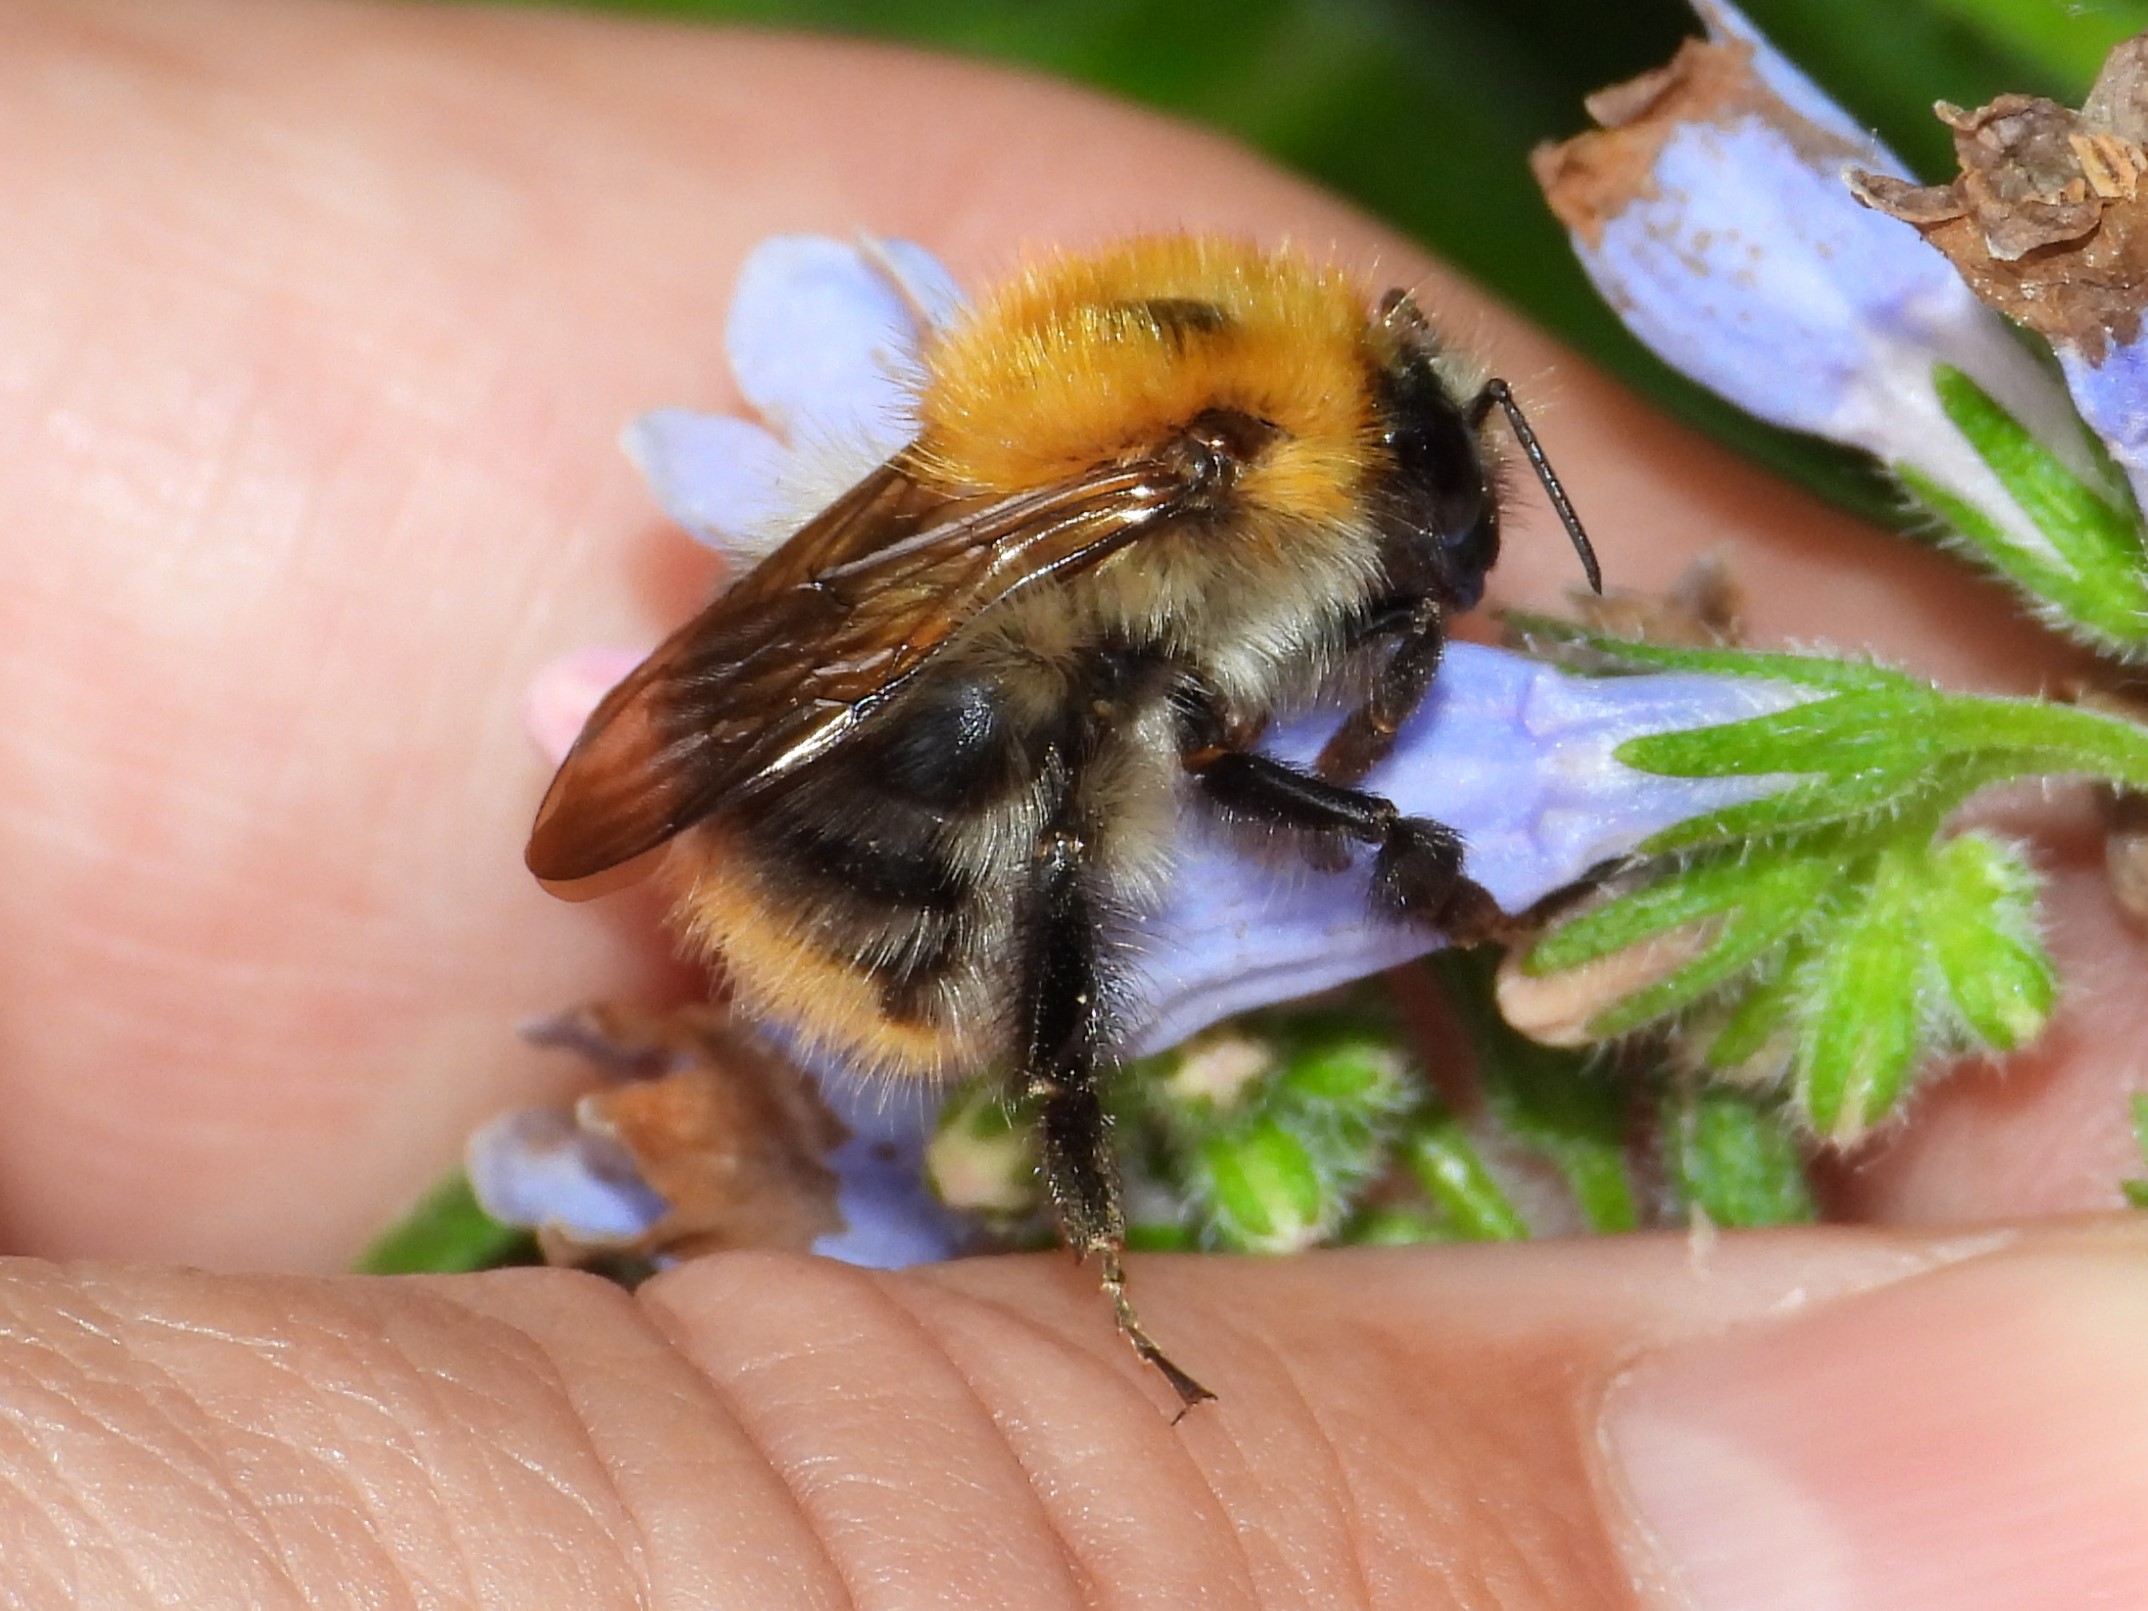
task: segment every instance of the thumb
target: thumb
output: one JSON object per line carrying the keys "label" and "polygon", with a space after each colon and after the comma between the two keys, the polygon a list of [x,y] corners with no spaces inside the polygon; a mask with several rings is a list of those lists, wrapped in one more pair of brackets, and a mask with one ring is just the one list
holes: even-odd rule
{"label": "thumb", "polygon": [[1610,1392],[1603,1420],[1605,1456],[1638,1529],[1631,1555],[1664,1604],[1743,1611],[1988,1611],[2138,1603],[2148,1567],[2148,1389],[2148,1266],[2138,1232],[2121,1238],[2041,1239],[1843,1302],[1665,1351],[1642,1362]]}

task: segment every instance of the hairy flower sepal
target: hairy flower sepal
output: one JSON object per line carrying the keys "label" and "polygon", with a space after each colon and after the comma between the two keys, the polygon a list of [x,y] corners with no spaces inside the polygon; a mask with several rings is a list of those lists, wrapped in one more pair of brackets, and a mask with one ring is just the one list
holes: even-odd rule
{"label": "hairy flower sepal", "polygon": [[2038,700],[1953,693],[1885,665],[1782,653],[1644,644],[1596,636],[1560,622],[1525,616],[1517,622],[1539,648],[1565,644],[1599,664],[1711,673],[1803,689],[1809,697],[1785,708],[1738,721],[1628,739],[1613,752],[1623,766],[1666,777],[1775,779],[1783,786],[1716,810],[1696,814],[1644,839],[1636,849],[1643,855],[1735,842],[1871,816],[1906,824],[1920,806],[1931,812],[1931,826],[1977,789],[2030,777],[2081,776],[2138,788],[2148,786],[2148,730],[2100,711]]}
{"label": "hairy flower sepal", "polygon": [[1812,697],[1790,709],[1715,727],[1638,739],[1621,746],[1620,760],[1639,769],[1683,777],[1786,778],[1781,790],[1671,827],[1645,843],[1641,880],[1555,925],[1521,960],[1522,976],[1537,979],[1625,955],[1651,958],[1587,1016],[1579,1034],[1604,1039],[1679,1017],[1707,1067],[1737,1078],[1787,1081],[1794,1107],[1820,1135],[1849,1142],[1892,1113],[1925,1063],[1946,1050],[2013,1050],[2039,1033],[2056,998],[2056,973],[2036,931],[2036,874],[2016,849],[1979,833],[1942,834],[1949,817],[1979,788],[2023,777],[2077,775],[2130,784],[2148,773],[2148,733],[2110,715],[2032,701],[1949,694],[1889,668],[1789,656],[1628,644],[1566,632],[1591,653],[1641,665],[1756,676],[1809,689]]}
{"label": "hairy flower sepal", "polygon": [[1892,467],[1906,489],[1950,528],[1950,537],[2021,590],[2032,607],[2054,627],[2099,648],[2123,655],[2138,654],[2148,641],[2148,566],[2138,512],[2114,476],[2098,484],[2079,475],[1963,371],[1942,363],[1934,368],[1933,386],[1946,415],[2048,542],[2048,548],[2026,546],[1984,511],[1904,461]]}
{"label": "hairy flower sepal", "polygon": [[1852,1142],[1894,1110],[1925,1061],[1948,1050],[2011,1050],[2040,1032],[2056,994],[2055,973],[2035,931],[2033,872],[2012,848],[1975,834],[1945,840],[1834,828],[1797,835],[1746,851],[1718,851],[1687,864],[1655,884],[1561,925],[1532,951],[1523,966],[1539,973],[1586,963],[1676,932],[1693,940],[1690,961],[1598,1015],[1589,1028],[1599,1036],[1620,1035],[1676,1013],[1714,1005],[1721,1017],[1701,1020],[1700,1053],[1704,1065],[1731,1078],[1786,1081],[1794,1108],[1816,1132],[1836,1142]]}

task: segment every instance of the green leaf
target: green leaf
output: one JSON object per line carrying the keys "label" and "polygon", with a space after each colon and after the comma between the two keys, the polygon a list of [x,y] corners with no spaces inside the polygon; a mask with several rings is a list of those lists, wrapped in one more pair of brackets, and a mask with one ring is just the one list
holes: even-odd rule
{"label": "green leaf", "polygon": [[2105,491],[2089,484],[2032,432],[2009,414],[1965,372],[1944,363],[1934,369],[1934,387],[1948,416],[2055,550],[2085,576],[2113,576],[2139,587],[2143,555],[2137,512]]}
{"label": "green leaf", "polygon": [[1592,1036],[1611,1039],[1688,1007],[1755,967],[1791,936],[1827,918],[1821,897],[1840,873],[1832,838],[1813,846],[1790,847],[1769,860],[1722,853],[1686,865],[1631,894],[1619,896],[1551,929],[1525,959],[1528,972],[1543,974],[1595,960],[1693,925],[1696,945],[1690,958],[1671,972],[1607,1008],[1589,1025]]}
{"label": "green leaf", "polygon": [[1905,674],[1868,661],[1752,649],[1679,645],[1610,636],[1569,620],[1512,610],[1502,620],[1525,640],[1531,650],[1550,660],[1580,652],[1629,671],[1660,670],[1709,673],[1778,682],[1832,692],[1879,691],[1915,681]]}
{"label": "green leaf", "polygon": [[1764,776],[1776,773],[1813,774],[1826,777],[1880,773],[1891,792],[1929,769],[1941,751],[1937,736],[1908,725],[1931,700],[1930,691],[1904,678],[1893,686],[1844,692],[1734,723],[1630,739],[1620,748],[1619,759],[1641,770],[1683,777]]}
{"label": "green leaf", "polygon": [[1556,923],[1533,947],[1524,964],[1531,974],[1542,975],[1602,959],[1636,944],[1728,913],[1743,921],[1773,928],[1778,915],[1795,918],[1825,883],[1831,869],[1819,855],[1781,856],[1757,866],[1732,854],[1718,853],[1669,865],[1657,880]]}
{"label": "green leaf", "polygon": [[440,1182],[405,1218],[373,1243],[352,1267],[359,1274],[459,1273],[539,1261],[534,1239],[528,1232],[493,1220],[477,1203],[465,1175],[458,1169]]}
{"label": "green leaf", "polygon": [[[1810,938],[1794,938],[1784,949],[1783,955],[1755,973],[1754,979],[1734,1005],[1706,1047],[1705,1060],[1710,1068],[1744,1076],[1748,1066],[1775,1047],[1793,1018],[1797,1003],[1795,984],[1798,970],[1811,951]],[[1788,1048],[1781,1049],[1781,1062],[1787,1067]]]}
{"label": "green leaf", "polygon": [[2148,729],[2104,712],[2042,700],[1953,694],[1886,667],[1767,653],[1636,644],[1568,628],[1545,630],[1529,618],[1527,636],[1613,665],[1742,677],[1816,690],[1817,697],[1782,710],[1716,726],[1631,738],[1616,751],[1621,763],[1662,776],[1782,778],[1782,789],[1686,820],[1654,836],[1640,848],[1654,854],[1788,836],[1834,824],[1862,834],[1934,832],[1947,814],[1981,787],[2032,777],[2083,776],[2134,787],[2148,771]]}

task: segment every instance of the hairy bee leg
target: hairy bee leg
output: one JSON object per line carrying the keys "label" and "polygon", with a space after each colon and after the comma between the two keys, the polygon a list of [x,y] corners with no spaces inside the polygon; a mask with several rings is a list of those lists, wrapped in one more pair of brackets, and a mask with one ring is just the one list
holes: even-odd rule
{"label": "hairy bee leg", "polygon": [[1346,840],[1375,847],[1371,892],[1375,906],[1394,915],[1425,923],[1463,944],[1490,936],[1506,919],[1491,895],[1463,873],[1464,847],[1460,834],[1440,823],[1404,816],[1385,798],[1329,782],[1257,753],[1206,753],[1189,762],[1209,799],[1233,819],[1277,827],[1312,836],[1316,853]]}
{"label": "hairy bee leg", "polygon": [[1398,818],[1375,858],[1371,888],[1374,905],[1395,915],[1423,922],[1458,944],[1471,944],[1498,934],[1510,921],[1487,890],[1463,874],[1465,847],[1460,835],[1446,825],[1424,818]]}
{"label": "hairy bee leg", "polygon": [[1038,1106],[1042,1173],[1065,1237],[1079,1257],[1099,1259],[1102,1288],[1112,1303],[1117,1324],[1138,1355],[1162,1374],[1186,1408],[1216,1396],[1166,1355],[1143,1328],[1125,1290],[1123,1208],[1109,1146],[1109,1123],[1098,1090],[1102,1070],[1103,980],[1098,958],[1098,913],[1083,880],[1083,842],[1064,829],[1049,832],[1038,848],[1030,889],[1029,930],[1022,978],[1025,1024],[1022,1085]]}
{"label": "hairy bee leg", "polygon": [[1400,634],[1365,701],[1349,715],[1324,746],[1313,768],[1319,777],[1335,784],[1354,785],[1391,752],[1400,727],[1422,702],[1441,664],[1446,639],[1444,613],[1437,601],[1428,597],[1415,602],[1399,623],[1379,623],[1384,630]]}

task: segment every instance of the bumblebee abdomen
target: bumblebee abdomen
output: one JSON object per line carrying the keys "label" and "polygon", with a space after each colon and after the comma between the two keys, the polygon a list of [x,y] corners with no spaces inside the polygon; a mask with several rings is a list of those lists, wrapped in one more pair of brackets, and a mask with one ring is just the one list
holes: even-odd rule
{"label": "bumblebee abdomen", "polygon": [[971,661],[922,681],[880,725],[788,783],[695,828],[675,864],[695,873],[678,906],[689,941],[714,960],[737,1002],[750,1016],[785,1025],[805,1043],[863,1070],[938,1078],[967,1074],[1009,1053],[1037,850],[1050,818],[1077,822],[1089,851],[1089,897],[1106,911],[1157,880],[1177,808],[1178,763],[1166,692],[1176,673],[1148,655],[1093,649],[1066,687],[1033,665]]}
{"label": "bumblebee abdomen", "polygon": [[956,667],[924,678],[882,722],[780,789],[713,820],[692,857],[702,870],[680,904],[691,940],[717,959],[741,1006],[866,1069],[934,1077],[969,1071],[998,1050],[1007,978],[995,960],[1006,948],[1019,879],[1037,829],[1032,783],[1036,738],[1011,707],[1006,677]]}
{"label": "bumblebee abdomen", "polygon": [[679,900],[679,917],[691,943],[714,959],[739,1006],[752,1017],[786,1025],[806,1043],[868,1071],[938,1077],[970,1071],[997,1050],[1000,991],[986,960],[1003,937],[1011,896],[1001,879],[981,880],[918,846],[894,846],[866,835],[876,802],[868,788],[859,797],[858,833],[847,835],[818,824],[812,832],[718,819],[695,831],[698,875]]}

